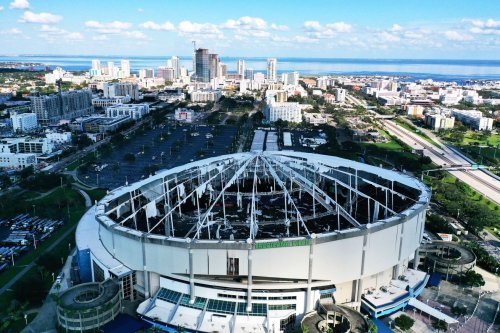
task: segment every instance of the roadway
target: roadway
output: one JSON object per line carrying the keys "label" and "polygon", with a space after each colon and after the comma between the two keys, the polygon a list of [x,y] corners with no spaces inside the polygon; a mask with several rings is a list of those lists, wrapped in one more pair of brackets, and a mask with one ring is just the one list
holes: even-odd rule
{"label": "roadway", "polygon": [[[422,149],[425,156],[429,156],[434,163],[442,167],[449,167],[453,165],[471,165],[468,161],[447,147],[439,148],[430,143],[418,135],[389,120],[381,120],[387,131],[415,149]],[[451,174],[470,186],[497,204],[500,204],[500,181],[492,177],[481,170],[446,170]]]}

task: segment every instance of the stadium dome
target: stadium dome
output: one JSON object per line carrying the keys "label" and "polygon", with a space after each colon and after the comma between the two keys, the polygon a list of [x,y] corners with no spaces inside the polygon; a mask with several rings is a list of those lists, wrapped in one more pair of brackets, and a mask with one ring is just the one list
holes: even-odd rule
{"label": "stadium dome", "polygon": [[122,280],[124,299],[144,299],[137,310],[145,319],[166,326],[182,326],[188,329],[206,332],[219,331],[281,331],[295,324],[323,300],[366,311],[379,316],[399,308],[406,298],[419,293],[427,280],[426,274],[409,268],[409,263],[417,256],[424,227],[425,213],[430,197],[430,190],[418,180],[405,174],[331,156],[286,151],[266,152],[257,153],[240,153],[205,159],[160,172],[142,181],[113,190],[84,215],[77,229],[78,258],[82,280],[101,281],[110,277]]}

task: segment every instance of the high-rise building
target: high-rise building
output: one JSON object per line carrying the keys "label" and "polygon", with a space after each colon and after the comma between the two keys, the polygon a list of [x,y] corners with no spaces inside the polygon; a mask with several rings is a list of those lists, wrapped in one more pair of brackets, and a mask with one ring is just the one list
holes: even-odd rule
{"label": "high-rise building", "polygon": [[210,82],[210,80],[218,77],[219,66],[220,60],[218,54],[209,54],[208,49],[198,48],[195,53],[195,80],[199,82]]}
{"label": "high-rise building", "polygon": [[47,125],[56,123],[60,120],[65,119],[69,119],[89,114],[93,111],[92,100],[92,92],[86,88],[82,90],[79,90],[64,92],[58,94],[48,95],[35,95],[30,97],[32,104],[32,112],[36,114],[38,122],[42,125]]}
{"label": "high-rise building", "polygon": [[180,77],[180,62],[178,57],[176,56],[172,56],[170,60],[171,62],[171,66],[173,70],[174,74],[174,78],[176,79]]}
{"label": "high-rise building", "polygon": [[140,69],[139,72],[139,78],[153,78],[154,76],[154,70],[149,68],[147,69]]}
{"label": "high-rise building", "polygon": [[217,76],[220,77],[226,77],[227,75],[227,65],[225,64],[220,63],[219,66],[219,70]]}
{"label": "high-rise building", "polygon": [[158,78],[162,78],[166,80],[164,81],[174,81],[175,77],[175,72],[174,68],[168,67],[159,67],[156,72]]}
{"label": "high-rise building", "polygon": [[210,80],[210,61],[209,56],[208,49],[204,49],[200,48],[196,50],[195,57],[195,71],[196,81],[203,82],[209,82]]}
{"label": "high-rise building", "polygon": [[243,77],[241,78],[247,78],[243,75],[245,74],[245,61],[240,59],[237,63],[237,73]]}
{"label": "high-rise building", "polygon": [[253,80],[254,78],[254,70],[252,69],[246,69],[244,74],[244,78],[249,80]]}
{"label": "high-rise building", "polygon": [[130,77],[130,64],[129,60],[121,60],[121,67],[122,75],[125,79],[126,78]]}
{"label": "high-rise building", "polygon": [[92,69],[99,70],[101,70],[101,65],[100,60],[96,59],[93,59],[92,62]]}
{"label": "high-rise building", "polygon": [[103,85],[103,93],[105,98],[113,98],[123,96],[130,96],[131,99],[135,100],[139,100],[139,90],[138,85],[126,82],[119,83],[115,83],[111,84],[105,83]]}
{"label": "high-rise building", "polygon": [[108,75],[114,78],[116,73],[115,74],[115,69],[114,62],[111,61],[107,63],[107,67]]}
{"label": "high-rise building", "polygon": [[220,59],[218,55],[216,54],[209,54],[210,66],[209,70],[209,74],[210,80],[214,79],[219,77],[219,69]]}
{"label": "high-rise building", "polygon": [[267,59],[267,80],[272,81],[276,81],[277,79],[277,59],[275,58],[271,58]]}

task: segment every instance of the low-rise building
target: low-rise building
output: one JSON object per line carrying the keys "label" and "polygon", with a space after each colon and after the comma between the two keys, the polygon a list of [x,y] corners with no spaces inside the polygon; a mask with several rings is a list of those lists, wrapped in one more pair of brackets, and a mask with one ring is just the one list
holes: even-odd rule
{"label": "low-rise building", "polygon": [[14,132],[18,132],[22,133],[31,131],[37,128],[38,124],[37,123],[37,115],[34,113],[23,113],[19,114],[13,113],[10,116],[11,121]]}
{"label": "low-rise building", "polygon": [[202,102],[200,103],[207,102],[216,102],[221,98],[222,94],[220,90],[199,90],[191,92],[191,101],[194,102]]}
{"label": "low-rise building", "polygon": [[37,161],[36,154],[32,153],[4,153],[0,152],[0,168],[13,168],[20,169],[28,167],[32,165],[36,165]]}
{"label": "low-rise building", "polygon": [[183,122],[187,122],[190,123],[193,121],[195,112],[193,110],[185,108],[177,108],[175,111],[175,120]]}
{"label": "low-rise building", "polygon": [[72,136],[71,132],[47,132],[45,135],[49,142],[56,144],[62,144],[71,142],[72,138]]}
{"label": "low-rise building", "polygon": [[131,97],[127,95],[128,96],[119,96],[107,98],[93,98],[92,101],[92,105],[96,108],[106,108],[113,105],[120,104],[125,104],[130,102],[131,101]]}
{"label": "low-rise building", "polygon": [[141,118],[145,115],[149,113],[149,104],[116,104],[118,105],[109,106],[106,110],[106,116],[112,118],[124,116],[128,116],[132,119],[137,120]]}
{"label": "low-rise building", "polygon": [[46,138],[37,138],[21,137],[19,138],[5,138],[0,140],[0,153],[33,153],[38,155],[51,153],[54,149],[54,145]]}
{"label": "low-rise building", "polygon": [[492,130],[493,124],[493,119],[491,118],[484,117],[481,111],[473,110],[463,110],[453,109],[451,111],[451,115],[461,122],[475,130]]}
{"label": "low-rise building", "polygon": [[426,114],[425,117],[425,121],[426,125],[430,126],[433,130],[446,129],[450,129],[454,127],[454,123],[455,119],[454,117],[447,117],[446,115],[436,114]]}
{"label": "low-rise building", "polygon": [[95,116],[88,117],[84,118],[79,118],[69,125],[74,130],[76,130],[88,133],[103,133],[115,131],[125,124],[133,120],[128,116],[124,115],[124,116],[113,117]]}
{"label": "low-rise building", "polygon": [[420,105],[408,104],[402,106],[403,110],[405,111],[408,116],[417,117],[423,117],[424,107]]}
{"label": "low-rise building", "polygon": [[326,124],[327,122],[327,118],[321,114],[319,113],[304,113],[304,118],[307,123],[314,125]]}

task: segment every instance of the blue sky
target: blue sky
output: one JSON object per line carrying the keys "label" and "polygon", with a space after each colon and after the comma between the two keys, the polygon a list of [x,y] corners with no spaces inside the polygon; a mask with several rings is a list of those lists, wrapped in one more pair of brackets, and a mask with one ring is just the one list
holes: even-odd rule
{"label": "blue sky", "polygon": [[0,0],[0,54],[126,55],[190,55],[192,48],[191,41],[196,40],[198,44],[224,56],[373,58],[500,59],[500,0],[463,0],[375,1],[269,0],[233,1],[217,0],[145,0],[141,1],[121,0]]}

